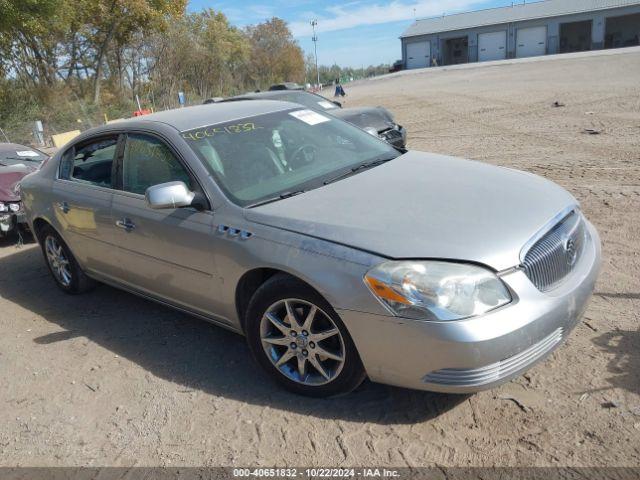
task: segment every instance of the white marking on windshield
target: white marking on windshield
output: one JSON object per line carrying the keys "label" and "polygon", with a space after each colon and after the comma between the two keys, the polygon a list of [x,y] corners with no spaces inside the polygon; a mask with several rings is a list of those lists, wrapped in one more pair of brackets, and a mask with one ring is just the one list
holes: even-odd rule
{"label": "white marking on windshield", "polygon": [[330,121],[330,119],[318,113],[311,110],[301,110],[299,111],[291,112],[288,114],[312,126],[318,124]]}
{"label": "white marking on windshield", "polygon": [[16,151],[16,154],[21,157],[38,157],[39,155],[37,152],[29,150],[25,151]]}

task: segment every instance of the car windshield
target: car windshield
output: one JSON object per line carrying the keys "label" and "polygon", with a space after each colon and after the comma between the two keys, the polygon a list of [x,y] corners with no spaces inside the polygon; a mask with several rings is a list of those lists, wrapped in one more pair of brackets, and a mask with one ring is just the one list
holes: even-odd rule
{"label": "car windshield", "polygon": [[9,150],[0,150],[0,166],[12,166],[22,164],[41,164],[47,157],[45,154],[29,147],[17,147]]}
{"label": "car windshield", "polygon": [[272,98],[290,102],[297,103],[311,109],[323,111],[324,110],[331,110],[339,108],[336,104],[319,95],[302,91],[281,91],[273,94]]}
{"label": "car windshield", "polygon": [[220,186],[233,202],[241,206],[251,206],[265,201],[274,200],[324,185],[396,157],[401,154],[388,144],[345,122],[308,109],[294,109],[271,113],[182,132],[183,137],[203,162]]}

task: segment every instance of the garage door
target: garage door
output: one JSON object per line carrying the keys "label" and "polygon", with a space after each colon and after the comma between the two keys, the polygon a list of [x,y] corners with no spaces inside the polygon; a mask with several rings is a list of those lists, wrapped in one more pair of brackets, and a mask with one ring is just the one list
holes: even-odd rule
{"label": "garage door", "polygon": [[418,42],[408,43],[406,47],[407,49],[407,69],[423,68],[428,66],[431,55],[431,49],[429,40],[422,42]]}
{"label": "garage door", "polygon": [[479,62],[497,60],[501,60],[506,58],[506,31],[497,31],[499,32],[484,33],[479,35],[478,42],[479,58],[478,56]]}
{"label": "garage door", "polygon": [[544,55],[546,54],[547,30],[547,26],[537,27],[518,29],[517,32],[517,40],[516,55],[518,58]]}

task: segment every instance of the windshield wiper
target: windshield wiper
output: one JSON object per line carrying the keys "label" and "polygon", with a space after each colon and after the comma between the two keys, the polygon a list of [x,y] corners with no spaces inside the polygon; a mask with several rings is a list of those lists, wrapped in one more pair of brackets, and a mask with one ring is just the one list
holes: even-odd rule
{"label": "windshield wiper", "polygon": [[391,157],[387,157],[370,161],[351,168],[345,172],[338,175],[323,182],[324,186],[330,184],[342,179],[350,176],[360,171],[375,167],[392,160],[398,157],[395,156]]}
{"label": "windshield wiper", "polygon": [[296,191],[284,192],[275,197],[263,200],[259,202],[254,203],[247,206],[244,208],[252,208],[271,203],[281,200],[285,199],[301,194],[305,192],[305,190],[298,190]]}

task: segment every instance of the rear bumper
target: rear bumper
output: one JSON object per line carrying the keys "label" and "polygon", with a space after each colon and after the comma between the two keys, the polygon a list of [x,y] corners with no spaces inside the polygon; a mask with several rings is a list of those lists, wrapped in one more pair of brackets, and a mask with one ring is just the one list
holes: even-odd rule
{"label": "rear bumper", "polygon": [[564,341],[575,326],[585,310],[599,272],[601,251],[597,231],[589,224],[590,238],[580,262],[565,282],[553,291],[544,293],[538,291],[520,269],[501,277],[513,292],[514,300],[511,304],[482,316],[471,319],[451,322],[428,322],[342,310],[338,311],[353,338],[369,377],[374,381],[409,388],[454,393],[467,393],[493,388],[519,375],[544,358]]}

